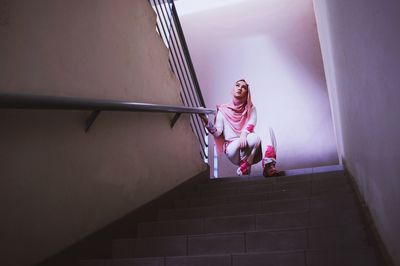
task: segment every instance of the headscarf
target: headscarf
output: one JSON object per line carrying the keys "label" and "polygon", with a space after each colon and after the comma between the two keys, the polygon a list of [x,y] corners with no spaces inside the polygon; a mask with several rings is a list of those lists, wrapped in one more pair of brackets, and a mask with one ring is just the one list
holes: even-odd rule
{"label": "headscarf", "polygon": [[[220,111],[228,122],[235,133],[240,134],[246,125],[250,118],[252,108],[253,108],[249,86],[248,87],[248,92],[246,101],[241,102],[233,96],[232,102],[227,104],[217,105],[217,111]],[[223,150],[223,145],[225,141],[223,134],[222,133],[219,137],[215,138],[215,141],[218,155],[222,154]],[[247,83],[245,80],[238,80],[241,81],[245,81],[247,85]]]}

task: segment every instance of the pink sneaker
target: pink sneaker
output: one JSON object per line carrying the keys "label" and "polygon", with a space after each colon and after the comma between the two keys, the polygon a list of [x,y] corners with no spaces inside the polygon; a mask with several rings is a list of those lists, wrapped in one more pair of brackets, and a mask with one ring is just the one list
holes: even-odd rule
{"label": "pink sneaker", "polygon": [[271,162],[266,164],[263,169],[263,176],[266,177],[271,177],[282,176],[283,174],[283,172],[279,171],[275,168],[275,162]]}
{"label": "pink sneaker", "polygon": [[273,146],[267,146],[267,149],[265,153],[264,157],[262,161],[263,171],[263,176],[266,177],[270,177],[279,176],[283,175],[283,173],[275,168],[276,162],[276,154],[275,150]]}
{"label": "pink sneaker", "polygon": [[240,176],[245,175],[249,175],[251,171],[251,165],[245,160],[240,162],[240,166],[237,170],[237,175]]}

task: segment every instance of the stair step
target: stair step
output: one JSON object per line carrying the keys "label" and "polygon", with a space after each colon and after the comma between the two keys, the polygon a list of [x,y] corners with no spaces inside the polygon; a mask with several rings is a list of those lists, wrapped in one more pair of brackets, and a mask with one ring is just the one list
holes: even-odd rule
{"label": "stair step", "polygon": [[184,256],[188,254],[187,249],[188,236],[169,236],[167,237],[151,237],[147,238],[125,239],[117,239],[112,241],[112,250],[113,258],[153,257],[172,256]]}
{"label": "stair step", "polygon": [[361,225],[361,220],[359,212],[356,208],[338,208],[334,209],[312,209],[308,211],[301,211],[278,213],[217,217],[213,217],[197,219],[177,220],[142,223],[138,225],[138,237],[162,236],[219,233],[246,232],[273,229],[283,229],[304,227],[323,226]]}
{"label": "stair step", "polygon": [[350,226],[340,227],[337,226],[333,227],[317,227],[282,230],[275,230],[239,233],[215,234],[160,237],[153,237],[130,239],[118,239],[113,241],[113,258],[145,257],[178,256],[195,255],[210,255],[255,252],[267,252],[271,251],[324,248],[328,249],[333,248],[344,248],[367,247],[369,244],[364,228],[359,226]]}
{"label": "stair step", "polygon": [[371,248],[359,248],[353,249],[341,249],[319,250],[311,250],[287,252],[280,252],[260,253],[256,254],[252,253],[242,254],[232,254],[232,266],[273,266],[277,265],[292,266],[361,266],[376,266],[380,265],[377,260],[374,250]]}
{"label": "stair step", "polygon": [[259,201],[280,200],[302,198],[317,196],[327,196],[337,194],[352,193],[350,185],[346,185],[346,187],[341,187],[339,191],[335,191],[331,187],[331,191],[327,191],[319,193],[312,194],[310,189],[306,189],[302,190],[298,189],[284,189],[277,191],[270,192],[252,193],[247,193],[239,195],[226,196],[222,196],[194,197],[174,201],[174,207],[177,209],[195,207],[200,207],[231,204],[241,202],[255,202]]}
{"label": "stair step", "polygon": [[166,260],[166,266],[218,266],[231,266],[231,255],[213,255],[211,256],[197,256],[175,257],[167,257]]}
{"label": "stair step", "polygon": [[267,193],[276,192],[284,190],[297,190],[312,194],[319,194],[334,191],[351,191],[351,187],[347,177],[343,176],[334,176],[334,177],[314,179],[312,180],[306,180],[291,182],[273,182],[253,184],[243,184],[239,186],[227,187],[215,187],[190,191],[186,193],[187,198],[198,198],[225,197],[256,193]]}
{"label": "stair step", "polygon": [[303,189],[282,189],[274,191],[264,191],[264,190],[242,193],[227,195],[215,193],[206,195],[196,196],[192,195],[184,199],[175,201],[175,207],[179,208],[201,206],[207,206],[215,204],[221,204],[238,202],[249,201],[264,201],[272,199],[283,199],[293,197],[299,198],[302,197],[306,197],[311,195],[311,187],[307,187]]}
{"label": "stair step", "polygon": [[345,194],[313,197],[296,199],[263,201],[257,202],[247,202],[213,206],[207,207],[199,207],[175,209],[171,209],[159,210],[158,216],[159,220],[166,220],[187,219],[209,217],[234,216],[239,215],[246,215],[266,213],[300,211],[306,211],[310,209],[327,208],[332,208],[330,209],[358,207],[353,194],[349,193]]}
{"label": "stair step", "polygon": [[223,189],[236,188],[246,186],[264,185],[271,184],[284,183],[288,183],[304,181],[312,181],[312,175],[300,175],[302,176],[279,177],[263,178],[251,180],[239,180],[235,182],[214,182],[210,181],[204,184],[200,184],[194,189],[199,191],[206,190],[219,190]]}
{"label": "stair step", "polygon": [[231,233],[229,234],[213,234],[192,236],[188,236],[188,255],[210,255],[223,254],[238,253],[245,252],[245,233]]}
{"label": "stair step", "polygon": [[211,188],[221,188],[238,187],[246,185],[252,185],[274,183],[283,183],[303,181],[321,180],[346,176],[343,170],[339,171],[328,172],[320,173],[310,173],[298,175],[285,176],[265,178],[266,177],[260,176],[240,177],[220,178],[212,179],[208,182],[204,184],[199,184],[197,187],[199,190]]}
{"label": "stair step", "polygon": [[232,265],[239,266],[258,266],[256,265],[269,266],[281,265],[288,266],[306,266],[305,261],[305,252],[301,250],[301,251],[277,252],[264,253],[238,254],[232,254]]}
{"label": "stair step", "polygon": [[356,200],[350,184],[342,170],[328,173],[315,173],[296,176],[281,177],[265,179],[261,177],[236,178],[208,182],[190,193],[186,199],[175,202],[175,209],[159,210],[158,221],[138,224],[138,237],[133,239],[115,239],[112,243],[113,260],[87,260],[79,262],[81,266],[182,266],[186,265],[233,266],[270,266],[274,265],[295,266],[376,266],[380,265],[371,244],[367,232],[363,226]]}
{"label": "stair step", "polygon": [[84,260],[80,261],[80,266],[163,266],[165,265],[165,261],[164,257],[151,257],[147,258],[135,258],[123,259],[119,259],[105,260],[107,259],[99,260]]}
{"label": "stair step", "polygon": [[278,265],[291,266],[348,266],[376,266],[380,265],[372,248],[350,248],[346,249],[331,249],[327,250],[321,249],[314,249],[287,251],[280,251],[257,253],[236,253],[223,255],[191,256],[158,257],[126,259],[100,260],[89,260],[81,261],[80,266],[189,266],[201,266],[205,265],[210,266],[274,266]]}
{"label": "stair step", "polygon": [[321,227],[308,230],[308,243],[310,248],[348,248],[354,247],[369,246],[369,241],[365,229],[362,227]]}
{"label": "stair step", "polygon": [[137,232],[139,237],[154,236],[182,235],[196,234],[200,234],[204,233],[204,219],[187,219],[185,220],[178,220],[166,221],[150,222],[142,223],[138,224],[138,228]]}
{"label": "stair step", "polygon": [[158,216],[159,220],[191,219],[192,218],[215,217],[227,216],[246,215],[256,214],[263,213],[284,212],[289,211],[305,211],[309,209],[309,199],[300,199],[298,200],[291,200],[276,202],[272,202],[276,204],[268,204],[269,202],[240,203],[229,205],[214,206],[208,207],[204,207],[170,210],[160,210]]}
{"label": "stair step", "polygon": [[340,250],[340,252],[333,250],[322,250],[308,251],[306,256],[307,262],[307,266],[318,266],[322,265],[327,266],[376,266],[381,265],[378,261],[375,254],[374,250],[371,248],[366,248],[364,249],[352,249]]}

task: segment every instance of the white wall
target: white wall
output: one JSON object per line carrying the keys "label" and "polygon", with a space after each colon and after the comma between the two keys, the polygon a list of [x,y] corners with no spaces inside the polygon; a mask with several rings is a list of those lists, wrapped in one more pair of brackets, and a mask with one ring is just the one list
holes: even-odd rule
{"label": "white wall", "polygon": [[[11,110],[0,110],[0,212],[2,216],[0,226],[1,265],[32,265],[40,261],[114,221],[193,176],[206,169],[200,157],[198,144],[191,130],[187,115],[180,119],[172,130],[169,125],[172,114],[105,112],[101,114],[88,133],[84,133],[84,123],[90,112],[71,111]],[[180,104],[179,86],[168,64],[168,52],[155,30],[155,15],[147,0],[90,0],[86,1],[74,0],[0,1],[0,92],[83,97],[169,104]]]}
{"label": "white wall", "polygon": [[377,228],[384,242],[396,265],[400,265],[400,213],[398,209],[400,202],[399,190],[400,156],[399,142],[400,130],[399,118],[400,108],[399,102],[400,68],[400,38],[398,25],[400,24],[400,3],[396,1],[387,1],[381,2],[370,0],[336,1],[321,0],[314,0],[315,8],[325,67],[334,113],[335,127],[340,145],[340,155],[350,173],[355,179],[372,215]]}
{"label": "white wall", "polygon": [[[186,0],[176,1],[185,34],[202,90],[208,107],[215,107],[216,104],[230,101],[230,91],[235,81],[244,77],[250,84],[253,100],[258,110],[258,124],[255,131],[262,137],[264,147],[269,140],[268,125],[274,129],[278,144],[279,168],[288,169],[337,164],[338,159],[329,103],[313,9],[311,0],[294,1],[284,0],[213,1],[212,3]],[[234,175],[236,168],[223,157],[219,165],[219,176]],[[262,172],[260,164],[252,170],[255,174]]]}

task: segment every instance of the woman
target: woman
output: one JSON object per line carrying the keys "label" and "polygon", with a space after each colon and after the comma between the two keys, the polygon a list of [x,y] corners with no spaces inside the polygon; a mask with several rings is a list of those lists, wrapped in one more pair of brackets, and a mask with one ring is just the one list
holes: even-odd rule
{"label": "woman", "polygon": [[217,113],[214,125],[205,115],[201,115],[201,118],[208,131],[214,136],[218,155],[224,152],[232,163],[239,166],[236,173],[240,176],[250,174],[252,164],[256,164],[262,159],[261,142],[260,137],[254,133],[254,128],[256,124],[257,116],[256,109],[251,100],[251,96],[248,83],[244,79],[240,79],[235,84],[231,93],[233,97],[231,103],[223,104],[217,106]]}

